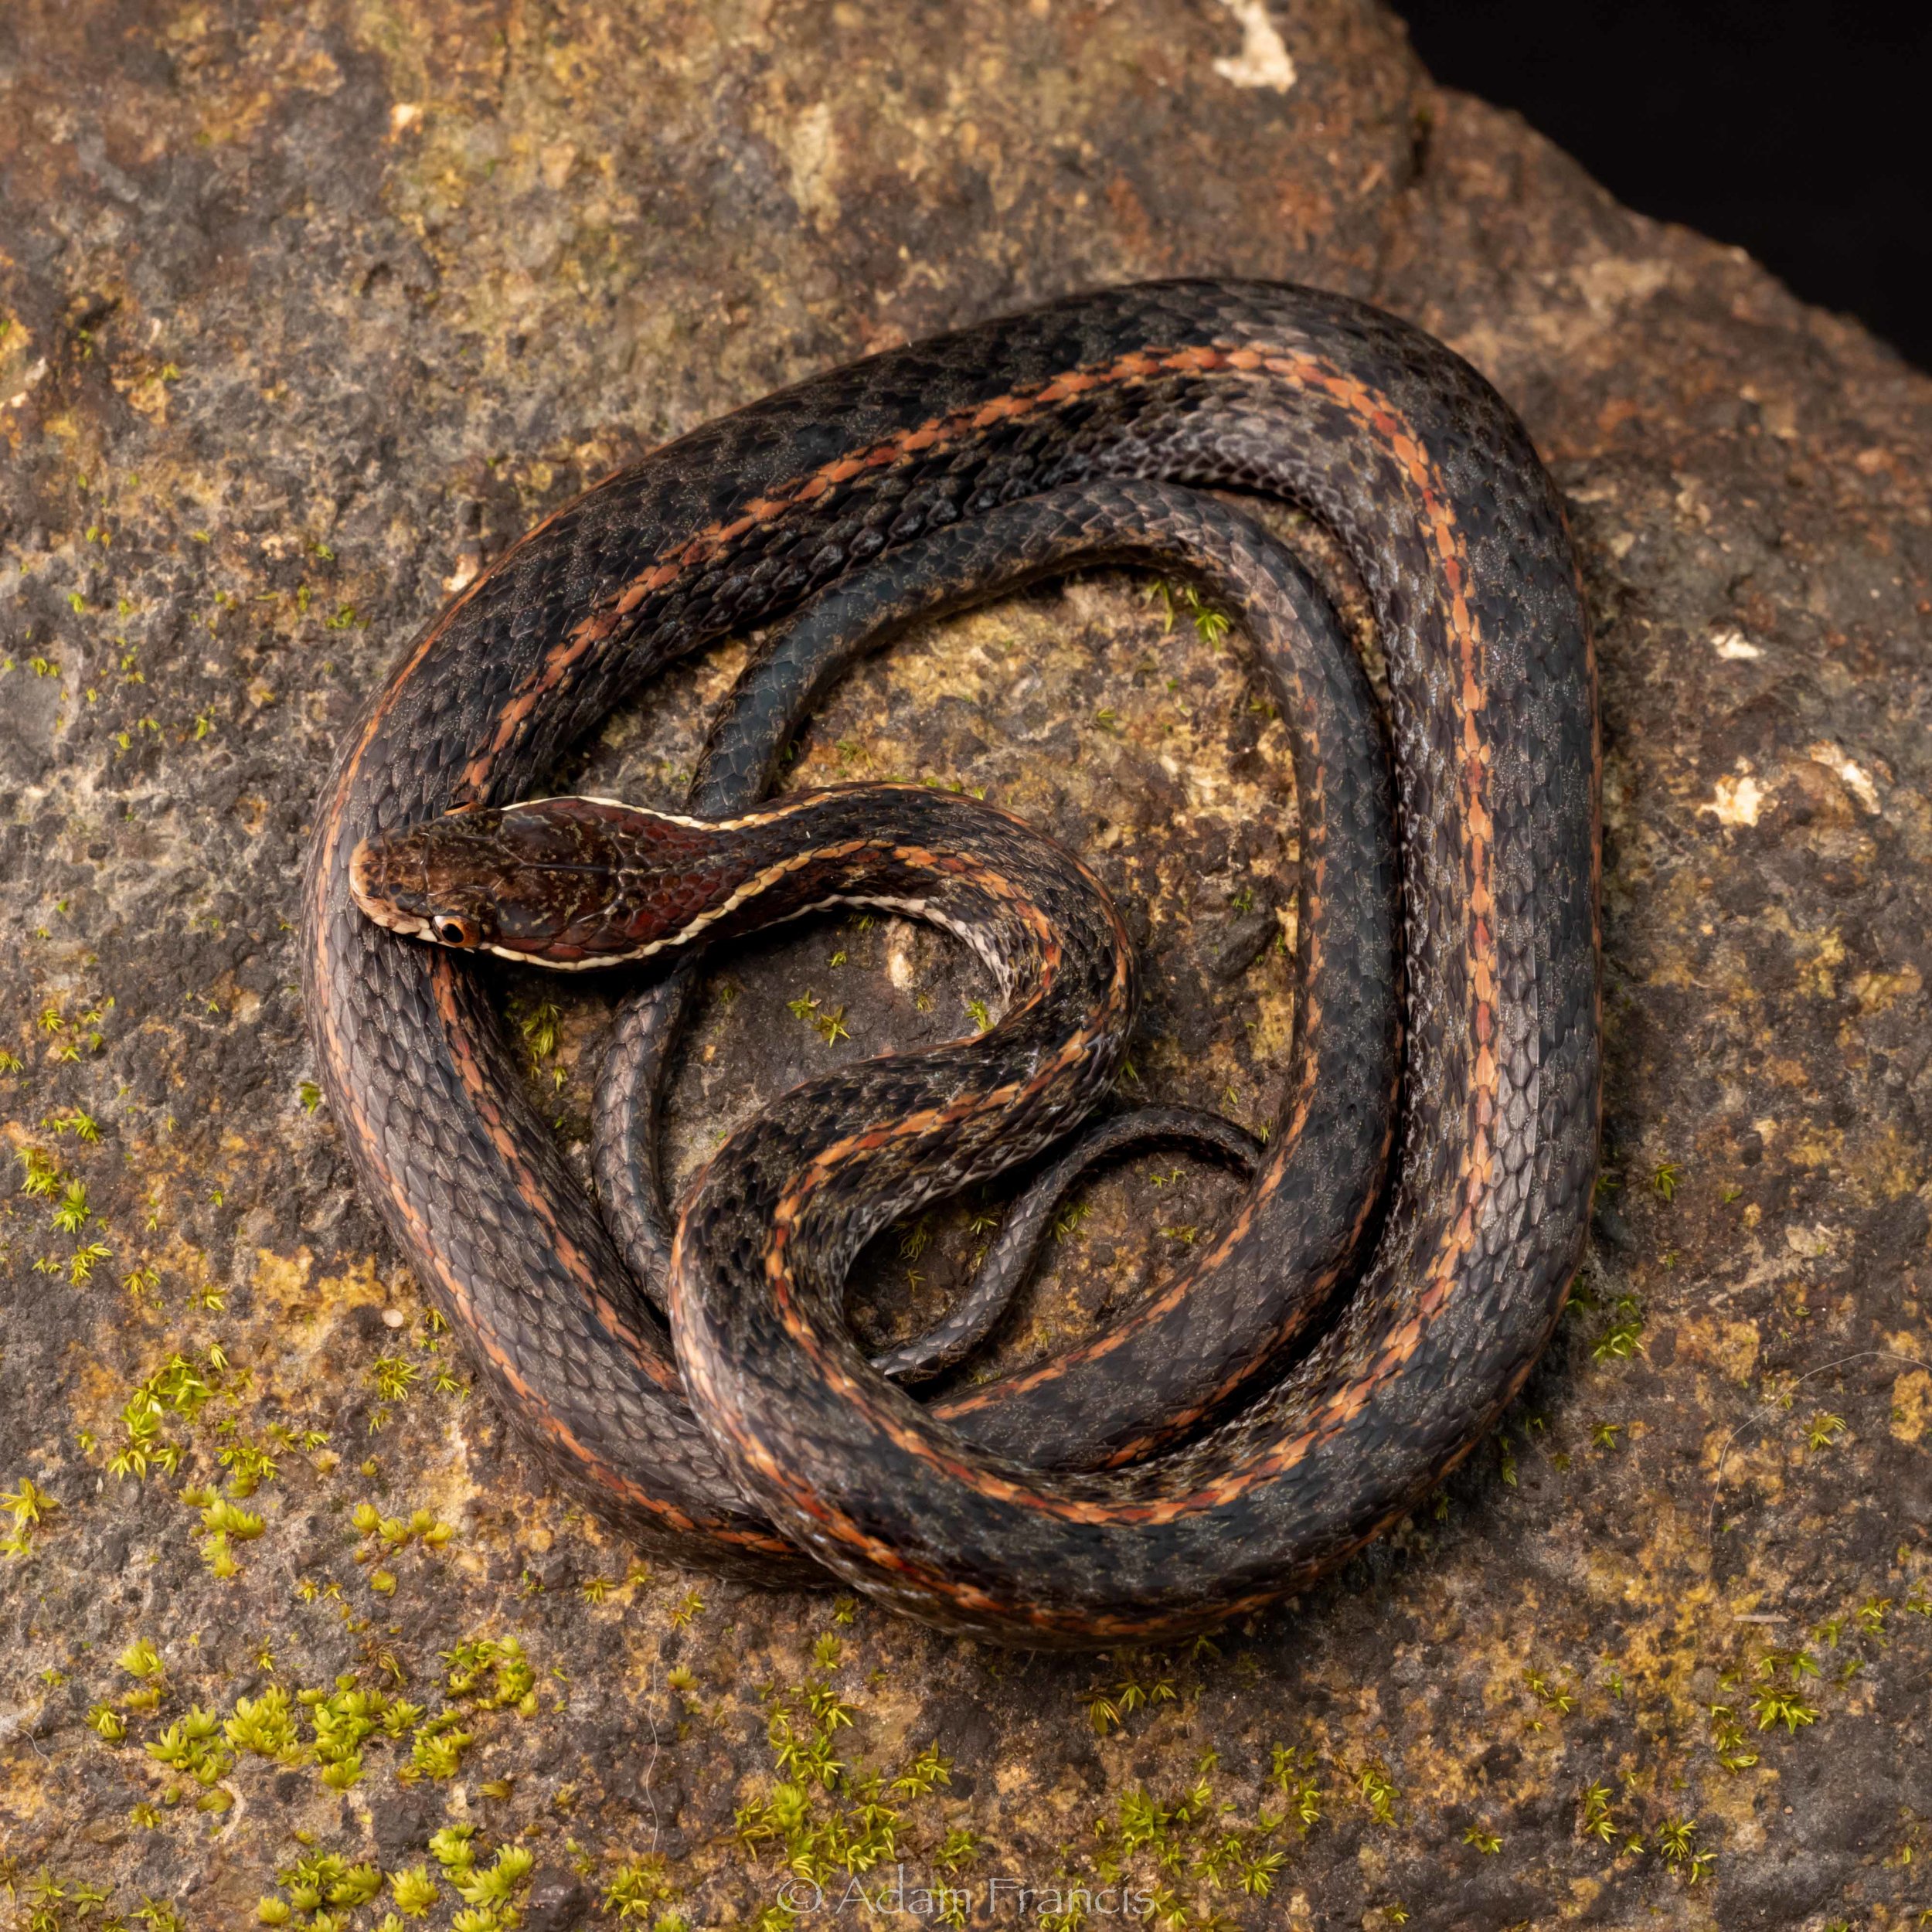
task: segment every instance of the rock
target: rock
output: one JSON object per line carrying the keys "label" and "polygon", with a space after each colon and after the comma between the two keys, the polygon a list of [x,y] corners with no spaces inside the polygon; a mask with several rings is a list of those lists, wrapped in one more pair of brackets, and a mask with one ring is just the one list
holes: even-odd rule
{"label": "rock", "polygon": [[1261,906],[1226,923],[1210,959],[1209,970],[1214,978],[1224,984],[1238,980],[1258,959],[1279,930],[1279,923],[1272,906]]}
{"label": "rock", "polygon": [[[0,1570],[0,1847],[60,1883],[235,1918],[304,1856],[440,1871],[430,1836],[462,1825],[481,1864],[507,1842],[563,1875],[564,1923],[617,1883],[648,1915],[749,1923],[774,1903],[787,1847],[759,1822],[828,1691],[851,1713],[833,1755],[877,1770],[909,1883],[959,1828],[994,1878],[1094,1879],[1097,1832],[1148,1794],[1189,1903],[1250,1924],[1902,1922],[1923,1897],[1932,387],[1739,254],[1621,209],[1519,121],[1433,87],[1367,0],[13,10],[0,56],[0,1481],[57,1500]],[[830,362],[1072,287],[1189,271],[1306,279],[1382,302],[1474,360],[1522,413],[1568,499],[1598,629],[1605,753],[1607,1243],[1496,1440],[1364,1560],[1293,1607],[1161,1657],[1042,1660],[975,1650],[824,1595],[767,1597],[632,1563],[583,1512],[546,1492],[352,1189],[294,991],[294,881],[311,806],[349,720],[403,644],[492,556],[575,490],[651,444]],[[1223,907],[1292,902],[1280,728],[1257,723],[1240,652],[1099,574],[947,621],[834,694],[787,781],[893,772],[980,784],[1087,852],[1145,934],[1149,1010],[1134,1050],[1146,1097],[1260,1120],[1291,1029],[1289,961],[1211,985]],[[947,1035],[985,987],[923,930],[815,927],[720,961],[672,1112],[685,1165],[763,1095],[832,1061]],[[1114,1250],[1121,1281],[1159,1278],[1175,1206],[1143,1166],[1101,1182],[1002,1332],[1000,1360],[1036,1359],[1077,1328],[1092,1250]],[[566,775],[669,801],[736,655],[681,668]],[[607,996],[505,979],[549,1107],[579,1142]],[[287,1692],[293,1759],[202,1739],[227,1813],[202,1814],[193,1772],[146,1750],[195,1708]],[[965,1260],[968,1209],[932,1216],[927,1257],[877,1243],[858,1297],[896,1323]],[[420,1706],[325,1781],[298,1691]],[[1209,1885],[1196,1861],[1214,1832],[1286,1855],[1270,1896]],[[256,1468],[221,1533],[183,1499]],[[641,1777],[685,1795],[658,1843],[638,1804]],[[787,1004],[844,1004],[835,1049]]]}
{"label": "rock", "polygon": [[591,1922],[597,1902],[592,1893],[582,1882],[566,1874],[539,1873],[532,1880],[522,1923],[525,1932],[577,1932],[577,1929]]}

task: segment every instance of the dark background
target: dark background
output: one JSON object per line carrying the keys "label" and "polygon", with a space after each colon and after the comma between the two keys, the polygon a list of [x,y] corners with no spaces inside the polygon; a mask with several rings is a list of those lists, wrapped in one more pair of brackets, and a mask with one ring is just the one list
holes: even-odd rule
{"label": "dark background", "polygon": [[1745,247],[1807,301],[1855,315],[1920,366],[1932,369],[1932,9],[1922,0],[1893,0],[1893,5],[1791,5],[1766,0],[1394,0],[1423,60],[1439,81],[1517,111],[1574,156],[1627,205]]}

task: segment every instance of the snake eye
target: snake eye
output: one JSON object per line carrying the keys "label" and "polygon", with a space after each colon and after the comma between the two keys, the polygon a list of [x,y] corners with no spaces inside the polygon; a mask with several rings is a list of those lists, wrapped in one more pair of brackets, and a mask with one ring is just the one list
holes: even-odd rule
{"label": "snake eye", "polygon": [[444,944],[453,946],[464,946],[474,944],[477,937],[476,928],[472,922],[454,916],[437,916],[433,922],[437,938]]}

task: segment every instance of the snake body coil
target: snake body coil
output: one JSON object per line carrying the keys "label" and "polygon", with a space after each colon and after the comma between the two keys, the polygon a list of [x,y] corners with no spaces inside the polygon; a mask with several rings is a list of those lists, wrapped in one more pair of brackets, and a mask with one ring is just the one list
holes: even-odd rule
{"label": "snake body coil", "polygon": [[[1345,298],[1278,285],[1190,281],[1080,297],[834,371],[695,432],[568,505],[495,565],[409,652],[348,746],[323,802],[304,891],[306,988],[325,1085],[369,1192],[515,1415],[600,1506],[671,1555],[773,1581],[811,1575],[800,1549],[870,1594],[945,1627],[1033,1645],[1143,1641],[1198,1628],[1301,1588],[1411,1506],[1492,1423],[1548,1339],[1580,1250],[1595,1167],[1597,1100],[1596,750],[1593,663],[1576,573],[1555,494],[1519,424],[1475,372],[1419,331]],[[503,1041],[476,983],[455,954],[410,945],[360,916],[349,889],[355,849],[451,810],[509,803],[659,665],[724,633],[772,621],[943,532],[1026,528],[1028,512],[1129,478],[1269,493],[1301,503],[1339,539],[1369,594],[1389,672],[1406,963],[1403,1119],[1393,1194],[1353,1294],[1292,1366],[1277,1366],[1361,1223],[1335,1202],[1311,1249],[1292,1131],[1277,1134],[1241,1209],[1152,1319],[1214,1309],[1207,1385],[1121,1397],[1100,1431],[1070,1442],[1053,1384],[1109,1391],[1107,1336],[1016,1389],[925,1412],[859,1357],[840,1317],[843,1272],[857,1242],[908,1198],[897,1154],[937,1135],[930,1091],[902,1071],[899,1111],[862,1083],[813,1119],[781,1100],[713,1162],[683,1202],[672,1277],[677,1355],[516,1087]],[[1206,1434],[1165,1446],[1261,1377],[1264,1391]],[[1250,572],[1244,612],[1265,603],[1266,563]],[[1128,517],[1186,512],[1144,500]]]}

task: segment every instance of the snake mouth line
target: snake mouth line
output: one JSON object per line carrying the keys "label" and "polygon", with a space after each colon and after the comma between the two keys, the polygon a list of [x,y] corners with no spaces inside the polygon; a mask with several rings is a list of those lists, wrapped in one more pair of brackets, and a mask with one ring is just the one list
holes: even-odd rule
{"label": "snake mouth line", "polygon": [[375,923],[402,937],[434,938],[424,920],[396,911],[376,902],[358,901],[363,912]]}

